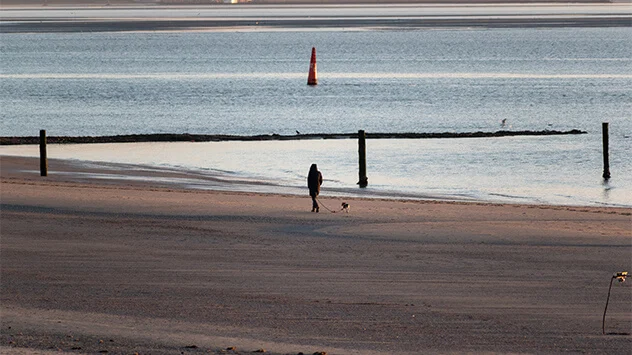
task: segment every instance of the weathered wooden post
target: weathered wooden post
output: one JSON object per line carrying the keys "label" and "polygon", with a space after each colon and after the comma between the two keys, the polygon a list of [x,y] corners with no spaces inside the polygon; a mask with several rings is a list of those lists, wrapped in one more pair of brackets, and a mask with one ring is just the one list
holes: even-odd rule
{"label": "weathered wooden post", "polygon": [[611,176],[609,168],[609,130],[607,122],[603,122],[602,125],[603,150],[603,158],[604,162],[603,179],[608,180]]}
{"label": "weathered wooden post", "polygon": [[46,139],[46,131],[44,130],[40,130],[40,141],[39,139],[40,147],[40,170],[41,176],[47,176],[48,164],[47,160]]}
{"label": "weathered wooden post", "polygon": [[364,130],[358,130],[359,158],[359,182],[357,183],[362,189],[368,185],[368,178],[366,175],[366,135]]}

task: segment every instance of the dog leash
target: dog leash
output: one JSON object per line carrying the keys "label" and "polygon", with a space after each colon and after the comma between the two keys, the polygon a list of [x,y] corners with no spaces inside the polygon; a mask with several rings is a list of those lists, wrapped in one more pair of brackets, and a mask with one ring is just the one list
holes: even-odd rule
{"label": "dog leash", "polygon": [[332,213],[336,213],[337,212],[330,209],[322,203],[322,202],[318,197],[317,195],[316,199],[324,208]]}

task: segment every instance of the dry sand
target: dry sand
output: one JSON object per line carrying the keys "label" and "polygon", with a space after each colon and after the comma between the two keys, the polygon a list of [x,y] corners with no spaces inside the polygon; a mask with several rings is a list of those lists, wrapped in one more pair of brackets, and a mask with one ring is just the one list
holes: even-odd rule
{"label": "dry sand", "polygon": [[[391,201],[352,199],[350,213],[310,213],[310,197],[193,191],[175,187],[118,181],[105,182],[56,172],[81,170],[69,162],[52,161],[50,177],[39,177],[36,158],[1,158],[1,313],[0,352],[21,354],[54,352],[128,354],[249,353],[261,349],[273,354],[326,352],[330,354],[506,353],[550,353],[573,352],[628,354],[632,346],[632,280],[613,286],[606,322],[606,335],[602,335],[602,316],[612,273],[632,269],[632,209]],[[340,205],[340,199],[322,197],[329,208]],[[95,173],[99,166],[82,168]]]}

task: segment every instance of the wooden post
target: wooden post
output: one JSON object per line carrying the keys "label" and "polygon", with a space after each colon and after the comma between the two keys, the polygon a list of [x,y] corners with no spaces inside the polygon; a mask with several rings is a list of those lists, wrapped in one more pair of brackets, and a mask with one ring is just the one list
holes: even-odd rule
{"label": "wooden post", "polygon": [[611,176],[609,168],[609,134],[608,123],[603,121],[602,126],[603,149],[603,158],[604,162],[603,179],[608,180]]}
{"label": "wooden post", "polygon": [[361,188],[365,188],[368,184],[368,178],[366,174],[366,135],[364,130],[359,130],[358,133],[359,142],[358,140],[359,148],[359,182],[357,183]]}
{"label": "wooden post", "polygon": [[47,176],[48,166],[47,158],[46,141],[46,131],[44,130],[40,130],[40,168],[41,176]]}

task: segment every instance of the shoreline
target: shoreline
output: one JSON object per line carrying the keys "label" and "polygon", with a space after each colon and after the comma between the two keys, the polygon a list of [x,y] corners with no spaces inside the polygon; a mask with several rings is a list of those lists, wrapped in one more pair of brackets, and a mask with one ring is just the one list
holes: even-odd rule
{"label": "shoreline", "polygon": [[[170,354],[175,352],[220,354],[235,346],[235,353],[249,353],[264,348],[270,355],[324,352],[331,354],[363,354],[564,352],[568,349],[609,353],[625,352],[632,343],[632,295],[629,282],[613,285],[605,335],[601,335],[601,320],[609,278],[615,272],[631,270],[630,222],[632,209],[441,202],[350,199],[350,213],[310,213],[310,197],[168,189],[131,182],[104,184],[41,178],[18,167],[31,161],[15,159],[16,169],[9,175],[3,158],[1,201],[2,240],[0,266],[2,271],[0,349],[12,351],[60,350],[64,352],[93,352]],[[332,206],[339,198],[326,197],[322,200]],[[569,273],[582,276],[569,280]]]}
{"label": "shoreline", "polygon": [[[39,157],[0,155],[2,166],[0,173],[0,182],[10,184],[27,184],[68,187],[87,188],[93,187],[106,189],[137,190],[149,192],[154,191],[192,193],[200,193],[290,198],[302,198],[306,196],[305,188],[299,187],[276,185],[266,182],[237,177],[227,177],[220,174],[146,165],[62,159],[49,159],[49,174],[45,178],[39,175]],[[512,206],[528,208],[563,209],[574,211],[591,211],[597,213],[614,213],[628,216],[632,215],[632,206],[610,205],[587,205],[528,203],[462,198],[446,195],[415,195],[390,191],[372,191],[368,193],[362,189],[357,189],[356,193],[343,189],[329,187],[320,198],[328,200],[373,201],[399,203],[432,203],[462,205],[501,206]],[[324,207],[338,207],[329,203]]]}
{"label": "shoreline", "polygon": [[[157,183],[144,184],[140,182],[120,181],[112,180],[107,182],[89,178],[75,179],[50,179],[46,176],[47,181],[43,181],[32,178],[18,178],[12,177],[8,178],[0,177],[0,184],[35,186],[43,186],[53,188],[69,188],[82,190],[99,189],[97,190],[133,191],[144,193],[166,193],[201,194],[232,196],[291,199],[299,199],[306,200],[310,198],[305,194],[298,194],[275,192],[260,192],[214,189],[199,189],[168,185]],[[613,214],[623,216],[632,216],[632,207],[606,206],[559,205],[551,204],[535,204],[470,200],[459,200],[447,198],[426,197],[414,198],[392,198],[380,196],[373,197],[351,196],[341,196],[333,194],[319,196],[321,200],[327,201],[329,207],[334,206],[331,201],[361,201],[366,202],[416,204],[420,205],[431,204],[462,206],[495,207],[508,207],[550,210],[562,210],[574,212]],[[324,209],[322,214],[339,213],[335,206],[333,212]]]}

